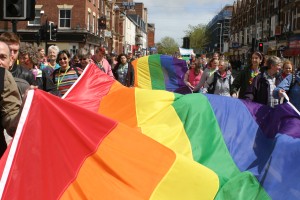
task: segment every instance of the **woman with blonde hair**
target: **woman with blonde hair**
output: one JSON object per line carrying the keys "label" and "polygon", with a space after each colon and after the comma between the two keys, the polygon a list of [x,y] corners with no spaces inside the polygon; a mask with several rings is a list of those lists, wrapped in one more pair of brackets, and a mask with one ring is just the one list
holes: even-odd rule
{"label": "woman with blonde hair", "polygon": [[203,93],[207,93],[220,95],[225,96],[230,96],[230,91],[231,85],[233,81],[233,78],[230,70],[230,66],[229,62],[224,60],[220,60],[219,67],[218,65],[218,70],[214,72],[214,74],[208,78],[208,79],[205,83],[203,90]]}
{"label": "woman with blonde hair", "polygon": [[283,63],[283,65],[281,75],[282,80],[288,76],[290,74],[292,74],[293,70],[293,66],[291,61],[289,60],[285,60]]}

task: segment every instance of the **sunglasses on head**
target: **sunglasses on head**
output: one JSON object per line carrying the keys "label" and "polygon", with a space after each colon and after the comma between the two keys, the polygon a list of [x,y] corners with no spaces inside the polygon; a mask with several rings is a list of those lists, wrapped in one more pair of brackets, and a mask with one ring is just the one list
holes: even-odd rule
{"label": "sunglasses on head", "polygon": [[63,60],[67,60],[69,58],[65,57],[62,57],[64,58],[59,58],[59,61]]}

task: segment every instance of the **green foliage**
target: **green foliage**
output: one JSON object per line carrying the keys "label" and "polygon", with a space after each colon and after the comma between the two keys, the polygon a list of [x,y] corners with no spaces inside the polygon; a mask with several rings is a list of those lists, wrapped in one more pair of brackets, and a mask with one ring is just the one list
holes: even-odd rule
{"label": "green foliage", "polygon": [[173,38],[167,36],[167,37],[162,38],[160,42],[156,44],[158,51],[158,53],[161,54],[165,54],[172,55],[177,51],[178,51],[179,46]]}
{"label": "green foliage", "polygon": [[207,31],[206,25],[202,25],[200,24],[195,26],[189,25],[188,26],[188,30],[185,31],[186,36],[189,36],[190,38],[190,48],[194,49],[194,52],[200,52],[204,50],[206,45],[209,43],[210,39],[209,35]]}

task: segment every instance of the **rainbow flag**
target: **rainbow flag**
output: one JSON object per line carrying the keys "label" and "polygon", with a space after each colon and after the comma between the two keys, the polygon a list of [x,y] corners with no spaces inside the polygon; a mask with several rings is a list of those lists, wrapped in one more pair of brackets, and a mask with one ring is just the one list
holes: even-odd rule
{"label": "rainbow flag", "polygon": [[299,138],[300,122],[299,114],[288,104],[283,104],[275,109],[257,104],[222,96],[197,94],[182,95],[170,92],[157,90],[148,90],[136,88],[127,88],[105,75],[91,64],[85,71],[81,78],[65,97],[66,100],[93,111],[104,115],[138,130],[176,152],[209,168],[218,175],[220,182],[220,187],[215,199],[300,199],[300,186],[298,179],[300,172],[296,167],[300,160],[300,142]]}
{"label": "rainbow flag", "polygon": [[185,60],[181,60],[171,56],[155,54],[156,55],[145,56],[135,60],[132,63],[135,73],[135,87],[146,89],[160,90],[164,90],[181,93],[192,93],[186,86],[183,81],[185,73],[188,70],[187,65]]}
{"label": "rainbow flag", "polygon": [[11,145],[2,158],[0,162],[1,179],[0,184],[0,198],[9,200],[56,199],[147,199],[153,200],[170,199],[214,199],[219,187],[219,180],[217,175],[211,170],[175,152],[144,135],[135,129],[59,98],[39,90],[31,90],[28,94],[16,134]]}

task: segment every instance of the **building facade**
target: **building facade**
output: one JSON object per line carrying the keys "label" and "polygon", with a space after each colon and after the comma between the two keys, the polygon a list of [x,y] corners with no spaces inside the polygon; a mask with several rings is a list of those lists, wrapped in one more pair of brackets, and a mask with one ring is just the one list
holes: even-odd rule
{"label": "building facade", "polygon": [[[299,64],[300,46],[300,23],[299,18],[300,16],[299,11],[300,1],[296,0],[238,0],[233,5],[233,11],[231,25],[231,40],[230,48],[231,54],[244,57],[248,57],[253,51],[260,50],[265,54],[291,58],[297,66]],[[259,43],[262,47],[258,47]]]}
{"label": "building facade", "polygon": [[[89,50],[93,53],[96,46],[105,46],[109,52],[121,53],[130,50],[134,50],[139,44],[136,39],[138,31],[136,31],[141,29],[140,24],[136,23],[134,19],[128,17],[126,11],[130,10],[131,15],[142,16],[144,23],[147,23],[147,14],[140,11],[140,7],[145,11],[143,3],[138,3],[137,9],[138,15],[136,11],[135,4],[132,0],[125,1],[109,0],[36,0],[35,11],[35,18],[31,21],[17,21],[17,33],[23,42],[36,43],[46,47],[55,44],[61,49],[67,49],[74,55],[79,48],[85,48]],[[9,21],[0,21],[0,32],[12,31],[12,23]],[[49,24],[57,25],[57,32],[55,40],[50,40],[50,33]],[[106,27],[100,29],[99,22],[100,19],[104,19]],[[147,39],[147,26],[143,30],[146,34],[142,37]],[[148,48],[147,43],[143,43],[142,48]],[[131,39],[133,36],[134,40]]]}
{"label": "building facade", "polygon": [[229,5],[226,5],[208,24],[207,27],[210,37],[210,43],[207,45],[206,50],[211,53],[216,52],[220,52],[226,54],[229,52],[229,48],[230,30],[231,18],[232,14],[233,6]]}

